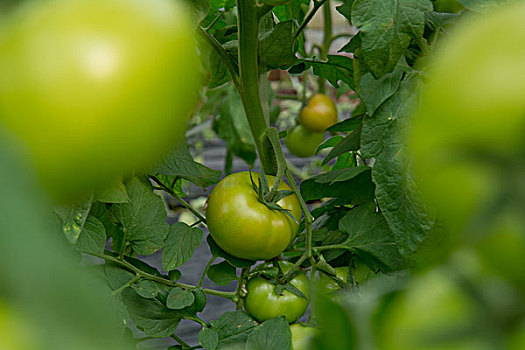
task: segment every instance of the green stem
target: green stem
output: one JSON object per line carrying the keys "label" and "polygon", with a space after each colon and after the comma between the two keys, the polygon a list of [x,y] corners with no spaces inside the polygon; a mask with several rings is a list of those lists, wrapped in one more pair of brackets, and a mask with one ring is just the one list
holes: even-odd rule
{"label": "green stem", "polygon": [[206,266],[205,269],[202,274],[198,285],[199,288],[202,287],[204,279],[209,269],[212,264],[216,259],[216,256],[214,255],[213,254]]}
{"label": "green stem", "polygon": [[339,249],[352,250],[352,248],[348,246],[340,244],[334,244],[332,245],[320,246],[313,248],[317,251],[320,251],[332,249]]}
{"label": "green stem", "polygon": [[223,15],[223,11],[220,11],[219,13],[206,28],[203,29],[207,32],[209,32],[210,30],[213,26],[222,16]]}
{"label": "green stem", "polygon": [[[331,12],[330,1],[328,0],[323,4],[323,17],[324,21],[323,28],[324,28],[323,33],[323,40],[321,54],[321,59],[326,61],[332,40],[332,17]],[[319,92],[324,94],[326,90],[326,79],[320,75],[318,78],[318,84]]]}
{"label": "green stem", "polygon": [[163,190],[173,197],[187,209],[198,218],[201,223],[202,221],[205,225],[206,223],[206,218],[199,213],[199,211],[195,209],[192,205],[187,202],[174,191],[159,180],[157,177],[153,176],[148,176],[160,186],[162,190]]}
{"label": "green stem", "polygon": [[[191,285],[178,282],[174,282],[166,278],[150,274],[136,267],[130,263],[125,260],[121,260],[116,257],[109,255],[96,253],[80,250],[80,252],[90,255],[112,262],[121,266],[141,277],[159,283],[169,286],[174,287],[179,287],[189,289],[194,289],[199,287]],[[226,298],[232,300],[237,295],[232,292],[227,292],[216,290],[203,288],[205,289],[201,289],[207,294]]]}
{"label": "green stem", "polygon": [[226,153],[225,161],[224,166],[224,174],[226,175],[230,175],[232,171],[233,165],[233,152],[230,152],[232,151],[228,149]]}
{"label": "green stem", "polygon": [[275,175],[275,161],[267,151],[266,143],[264,137],[264,132],[269,127],[269,122],[264,115],[260,97],[259,84],[258,53],[258,38],[260,14],[253,0],[237,0],[239,41],[238,50],[240,87],[239,91],[241,98],[261,163],[267,174]]}
{"label": "green stem", "polygon": [[123,230],[123,234],[122,241],[119,252],[119,259],[122,260],[123,260],[126,246],[126,242],[127,234],[128,231],[125,227]]}
{"label": "green stem", "polygon": [[138,274],[136,274],[132,279],[117,289],[112,292],[111,295],[114,296],[119,294],[125,289],[129,287],[139,280],[142,277]]}
{"label": "green stem", "polygon": [[303,21],[300,25],[297,31],[294,35],[294,41],[295,41],[302,31],[303,31],[314,16],[317,11],[327,0],[322,0],[318,1],[314,1],[314,6],[310,12],[306,15]]}
{"label": "green stem", "polygon": [[172,334],[171,337],[184,349],[191,349],[194,348],[187,343],[181,339],[181,338],[174,334]]}
{"label": "green stem", "polygon": [[245,295],[243,289],[248,278],[250,270],[250,268],[244,268],[242,269],[241,270],[241,274],[239,278],[237,287],[235,293],[237,296],[237,300],[235,300],[236,308],[236,310],[240,310],[244,307],[243,306],[244,299],[241,297]]}

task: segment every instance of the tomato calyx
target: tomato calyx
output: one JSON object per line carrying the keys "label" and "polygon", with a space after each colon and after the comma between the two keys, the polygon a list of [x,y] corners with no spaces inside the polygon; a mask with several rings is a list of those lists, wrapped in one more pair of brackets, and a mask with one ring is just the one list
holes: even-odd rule
{"label": "tomato calyx", "polygon": [[[275,186],[270,189],[268,183],[267,179],[263,171],[261,171],[261,175],[258,179],[258,185],[254,182],[251,171],[250,169],[250,179],[254,190],[257,194],[258,201],[263,204],[268,208],[272,210],[280,211],[288,215],[295,223],[299,223],[298,222],[291,213],[289,209],[282,208],[278,203],[281,199],[293,194],[294,192],[290,190],[277,190]],[[276,183],[278,184],[279,180],[277,178]]]}

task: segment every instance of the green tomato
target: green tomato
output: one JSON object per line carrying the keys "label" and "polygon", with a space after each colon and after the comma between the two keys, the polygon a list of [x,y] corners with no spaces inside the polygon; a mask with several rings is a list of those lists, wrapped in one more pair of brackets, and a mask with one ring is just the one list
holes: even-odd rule
{"label": "green tomato", "polygon": [[38,347],[33,335],[34,331],[31,330],[31,325],[6,303],[2,300],[0,300],[0,349],[32,350],[41,349],[41,347]]}
{"label": "green tomato", "polygon": [[434,3],[434,7],[435,11],[440,12],[453,13],[457,13],[462,11],[466,9],[465,8],[458,0],[436,0]]}
{"label": "green tomato", "polygon": [[298,125],[289,131],[287,136],[285,140],[286,145],[291,154],[295,155],[295,156],[304,158],[313,156],[319,145],[323,142],[324,138],[324,133],[317,133],[311,132],[301,125]]}
{"label": "green tomato", "polygon": [[292,338],[292,350],[308,350],[312,348],[312,340],[320,331],[316,328],[305,326],[298,323],[293,323],[295,324],[290,325],[291,334]]}
{"label": "green tomato", "polygon": [[49,0],[28,2],[4,20],[0,33],[0,124],[10,131],[27,151],[44,185],[59,199],[75,199],[133,169],[152,165],[183,138],[189,112],[195,100],[200,74],[192,26],[189,22],[186,9],[171,0]]}
{"label": "green tomato", "polygon": [[416,179],[425,197],[456,232],[463,230],[467,222],[482,208],[495,201],[495,195],[504,191],[502,187],[507,185],[506,169],[499,164],[514,164],[516,159],[524,159],[525,141],[523,134],[525,127],[525,64],[525,2],[514,5],[500,7],[486,16],[475,16],[467,17],[455,27],[450,36],[442,44],[433,61],[423,93],[422,104],[414,119],[409,144]]}
{"label": "green tomato", "polygon": [[439,268],[420,276],[415,277],[409,284],[407,289],[387,299],[375,317],[375,337],[378,348],[388,350],[483,350],[492,348],[484,339],[467,335],[460,337],[451,337],[450,335],[465,329],[469,329],[479,321],[476,311],[476,303],[450,276],[450,272],[445,269]]}
{"label": "green tomato", "polygon": [[[239,172],[226,177],[217,184],[210,194],[206,214],[208,228],[211,236],[222,249],[235,257],[252,260],[266,260],[278,256],[289,244],[296,234],[298,229],[298,224],[284,212],[270,209],[258,200],[258,196],[252,185],[249,172]],[[299,201],[293,193],[277,202],[282,208],[290,210],[290,214],[299,222],[301,218],[301,211]],[[279,186],[279,190],[290,190],[289,186],[282,181]],[[271,176],[267,176],[270,188],[273,185],[275,178]],[[253,181],[258,184],[259,174],[252,173]]]}
{"label": "green tomato", "polygon": [[[339,285],[335,280],[325,273],[319,273],[319,281],[318,285],[320,293],[329,294],[342,288]],[[345,267],[335,267],[336,276],[342,279],[345,283],[347,282],[349,269],[346,265]]]}
{"label": "green tomato", "polygon": [[[289,323],[296,321],[304,314],[309,304],[309,300],[296,295],[286,290],[280,295],[275,292],[275,285],[266,279],[258,275],[249,279],[246,285],[247,294],[244,298],[244,305],[246,312],[259,322],[263,322],[276,317],[284,316]],[[290,283],[302,292],[308,299],[309,295],[309,280],[305,273],[301,273],[292,279]],[[281,269],[285,273],[294,265],[287,262],[280,262]]]}
{"label": "green tomato", "polygon": [[307,105],[301,111],[298,120],[298,122],[311,132],[324,132],[329,127],[336,123],[338,118],[336,105],[327,95],[321,94],[315,94],[309,101]]}

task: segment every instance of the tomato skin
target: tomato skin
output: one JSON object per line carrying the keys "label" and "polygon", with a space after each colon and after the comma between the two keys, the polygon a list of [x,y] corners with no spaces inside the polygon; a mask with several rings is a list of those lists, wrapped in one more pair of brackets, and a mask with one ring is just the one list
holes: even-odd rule
{"label": "tomato skin", "polygon": [[319,329],[302,325],[298,323],[290,324],[290,328],[292,336],[292,350],[307,350],[311,349],[312,339],[319,333]]}
{"label": "tomato skin", "polygon": [[303,108],[299,115],[298,122],[311,132],[324,132],[329,127],[336,123],[337,123],[337,109],[335,103],[327,95],[321,94],[316,94],[309,100],[308,105]]}
{"label": "tomato skin", "polygon": [[[249,279],[246,285],[247,294],[244,298],[244,304],[246,312],[259,322],[263,322],[270,319],[281,316],[285,316],[286,320],[291,323],[299,319],[305,312],[309,304],[309,300],[300,297],[288,291],[283,291],[283,295],[279,295],[275,293],[275,286],[271,282],[260,276],[256,276]],[[308,299],[309,296],[309,280],[305,273],[301,273],[292,279],[290,283],[300,290]],[[280,262],[281,269],[285,273],[290,269],[293,264],[286,262]]]}
{"label": "tomato skin", "polygon": [[[270,209],[258,201],[257,194],[254,190],[251,181],[249,172],[240,172],[229,175],[220,181],[212,191],[208,199],[208,207],[206,212],[208,229],[213,239],[223,250],[236,257],[251,260],[266,260],[278,256],[288,245],[295,236],[299,226],[286,213]],[[293,194],[282,199],[278,203],[282,208],[291,210],[293,217],[299,222],[301,218],[301,211],[299,202],[296,196]],[[289,186],[281,181],[279,190],[290,190]],[[253,180],[257,185],[259,174],[252,173]],[[271,187],[275,178],[271,176],[266,176]]]}
{"label": "tomato skin", "polygon": [[311,132],[301,125],[298,125],[289,131],[287,136],[285,140],[286,145],[290,153],[298,157],[304,158],[313,156],[319,145],[323,142],[324,138],[324,133],[317,133]]}
{"label": "tomato skin", "polygon": [[196,99],[199,78],[198,59],[191,23],[187,22],[185,9],[168,0],[50,0],[28,2],[4,22],[0,37],[0,122],[15,135],[29,153],[44,184],[56,197],[68,198],[83,194],[133,169],[147,166],[158,160],[182,139],[191,106]]}
{"label": "tomato skin", "polygon": [[[455,232],[461,232],[471,217],[485,206],[496,201],[495,196],[503,192],[508,178],[506,169],[500,166],[504,162],[515,164],[515,159],[523,159],[525,146],[523,135],[525,128],[525,78],[525,21],[525,4],[521,2],[514,5],[499,7],[487,15],[466,17],[456,25],[447,41],[443,41],[435,57],[428,75],[428,84],[424,87],[421,107],[414,118],[409,145],[413,158],[411,162],[419,187],[428,201]],[[489,48],[486,42],[495,42]],[[499,165],[493,158],[502,161]]]}

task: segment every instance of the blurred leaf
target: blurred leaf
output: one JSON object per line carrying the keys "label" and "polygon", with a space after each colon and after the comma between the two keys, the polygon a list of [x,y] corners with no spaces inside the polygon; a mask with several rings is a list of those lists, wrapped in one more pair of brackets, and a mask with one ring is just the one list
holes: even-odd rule
{"label": "blurred leaf", "polygon": [[215,350],[217,347],[219,340],[217,332],[212,329],[204,327],[201,331],[200,331],[198,336],[199,344],[206,350]]}
{"label": "blurred leaf", "polygon": [[129,197],[126,191],[126,188],[122,181],[119,181],[115,183],[101,189],[95,191],[94,198],[95,201],[106,203],[124,203],[129,201]]}
{"label": "blurred leaf", "polygon": [[348,238],[343,244],[351,248],[354,253],[373,270],[380,270],[385,272],[394,271],[406,267],[396,245],[394,236],[382,214],[375,211],[375,202],[370,202],[353,209],[342,218],[339,225],[341,231],[349,234]]}
{"label": "blurred leaf", "polygon": [[194,295],[190,290],[184,289],[177,287],[175,287],[170,290],[166,302],[167,307],[171,309],[182,309],[193,304],[195,299]]}
{"label": "blurred leaf", "polygon": [[126,187],[130,198],[130,203],[115,204],[110,208],[116,219],[123,227],[126,232],[126,243],[129,242],[134,253],[145,255],[149,255],[163,247],[164,240],[169,230],[169,226],[166,222],[166,213],[164,204],[161,198],[153,193],[151,186],[135,177],[126,183]]}
{"label": "blurred leaf", "polygon": [[246,345],[246,349],[255,350],[282,350],[291,348],[291,332],[288,323],[284,317],[278,317],[280,318],[271,319],[264,322],[260,325],[254,328],[247,339]]}
{"label": "blurred leaf", "polygon": [[75,244],[78,249],[88,252],[97,253],[103,253],[107,238],[106,237],[106,231],[103,224],[96,218],[90,215],[86,220],[82,231]]}
{"label": "blurred leaf", "polygon": [[224,261],[218,264],[211,265],[208,271],[208,276],[212,281],[218,285],[226,285],[237,279],[236,268],[231,265],[226,261]]}
{"label": "blurred leaf", "polygon": [[241,311],[235,311],[233,312],[227,312],[223,314],[215,321],[210,321],[210,328],[218,333],[219,342],[217,348],[218,349],[227,350],[232,349],[236,346],[242,345],[242,349],[244,349],[244,345],[248,337],[249,332],[255,327],[257,323],[245,313]]}
{"label": "blurred leaf", "polygon": [[431,0],[355,0],[352,9],[351,22],[360,29],[361,49],[360,57],[375,77],[380,77],[393,70],[398,61],[408,47],[412,39],[418,40],[422,38],[425,24],[425,12],[433,11]]}
{"label": "blurred leaf", "polygon": [[62,205],[55,208],[55,211],[61,220],[62,222],[62,228],[63,232],[68,240],[73,244],[75,244],[80,235],[90,210],[92,203],[92,198],[91,198],[84,202],[72,205]]}
{"label": "blurred leaf", "polygon": [[321,332],[314,338],[315,350],[349,350],[356,349],[357,343],[357,335],[356,328],[346,311],[339,305],[327,297],[317,293],[315,301],[317,318]]}
{"label": "blurred leaf", "polygon": [[185,179],[203,188],[215,184],[220,180],[221,172],[216,170],[211,169],[193,160],[193,158],[189,152],[188,147],[186,143],[181,143],[165,157],[161,163],[149,171],[153,174],[170,175],[178,176]]}
{"label": "blurred leaf", "polygon": [[199,228],[193,227],[181,222],[178,222],[169,227],[169,231],[163,246],[162,260],[163,268],[167,271],[172,270],[182,265],[191,258],[196,248],[200,246],[203,237],[203,233]]}
{"label": "blurred leaf", "polygon": [[190,8],[190,12],[192,17],[192,20],[197,24],[203,20],[206,16],[208,13],[210,9],[210,1],[206,0],[184,0],[183,2]]}

